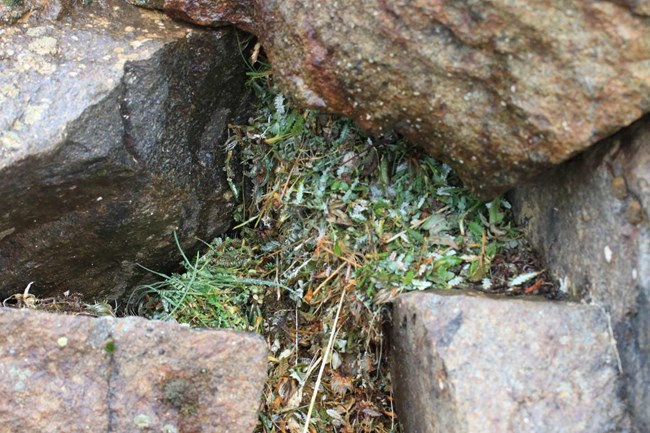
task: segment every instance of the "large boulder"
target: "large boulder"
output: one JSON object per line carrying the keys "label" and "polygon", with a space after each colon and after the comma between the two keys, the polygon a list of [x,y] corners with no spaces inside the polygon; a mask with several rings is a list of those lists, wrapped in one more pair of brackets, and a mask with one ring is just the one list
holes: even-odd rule
{"label": "large boulder", "polygon": [[650,432],[650,118],[646,117],[630,127],[579,156],[513,191],[512,200],[516,216],[532,243],[540,253],[550,271],[562,288],[571,294],[600,305],[609,312],[627,384],[627,395],[640,432]]}
{"label": "large boulder", "polygon": [[409,433],[630,433],[630,424],[625,405],[619,395],[621,384],[617,355],[606,312],[597,306],[567,303],[489,298],[482,296],[459,295],[452,292],[415,293],[399,296],[393,304],[393,320],[390,338],[391,354],[391,371],[399,419]]}
{"label": "large boulder", "polygon": [[200,245],[199,239],[209,240],[230,228],[234,199],[227,182],[225,142],[228,122],[239,122],[247,109],[246,74],[234,29],[203,30],[176,23],[161,13],[138,8],[118,0],[111,0],[86,6],[69,4],[54,22],[45,17],[0,28],[0,146],[0,299],[21,291],[33,280],[32,292],[44,295],[70,290],[83,292],[87,298],[115,299],[150,274],[137,265],[163,270],[178,263],[179,253],[172,233],[177,232],[182,248],[189,253]]}
{"label": "large boulder", "polygon": [[257,423],[257,411],[266,374],[266,343],[259,335],[223,330],[193,330],[175,323],[152,321],[134,317],[121,319],[58,315],[26,310],[0,308],[0,415],[2,432],[47,433],[113,432],[118,433],[159,432],[165,433],[192,432],[222,432],[251,433]]}
{"label": "large boulder", "polygon": [[565,160],[650,111],[650,1],[608,1],[556,0],[537,2],[501,0],[486,2],[424,0],[412,1],[356,0],[338,1],[304,0],[299,2],[280,0],[129,0],[139,5],[162,8],[171,16],[202,25],[215,26],[232,23],[259,36],[268,54],[276,77],[293,96],[304,105],[346,114],[374,133],[395,129],[435,156],[449,163],[469,186],[485,198],[505,190],[548,167]]}

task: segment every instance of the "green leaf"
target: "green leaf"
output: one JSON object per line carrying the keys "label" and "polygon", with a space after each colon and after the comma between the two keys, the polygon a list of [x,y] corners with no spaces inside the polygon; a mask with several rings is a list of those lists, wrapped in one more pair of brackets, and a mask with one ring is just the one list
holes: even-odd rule
{"label": "green leaf", "polygon": [[412,271],[408,271],[404,277],[402,281],[402,284],[405,286],[410,285],[413,280],[415,276],[415,273]]}

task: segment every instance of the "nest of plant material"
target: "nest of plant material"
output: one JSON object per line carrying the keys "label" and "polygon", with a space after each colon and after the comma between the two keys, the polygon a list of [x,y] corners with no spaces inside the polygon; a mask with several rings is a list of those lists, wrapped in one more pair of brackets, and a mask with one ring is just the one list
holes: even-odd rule
{"label": "nest of plant material", "polygon": [[[227,327],[259,332],[265,336],[270,350],[268,374],[257,432],[397,432],[384,329],[391,300],[406,290],[471,288],[513,295],[556,292],[510,222],[508,202],[500,198],[483,204],[461,187],[448,166],[408,149],[397,136],[368,137],[346,119],[294,109],[274,85],[268,67],[252,72],[250,84],[259,98],[258,112],[248,125],[232,125],[227,147],[229,165],[224,169],[234,196],[240,201],[232,236],[213,240],[202,255],[182,258],[186,272],[162,277],[159,283],[136,289],[129,304],[148,317],[177,320],[198,327]],[[237,170],[237,163],[244,167],[243,174]]]}

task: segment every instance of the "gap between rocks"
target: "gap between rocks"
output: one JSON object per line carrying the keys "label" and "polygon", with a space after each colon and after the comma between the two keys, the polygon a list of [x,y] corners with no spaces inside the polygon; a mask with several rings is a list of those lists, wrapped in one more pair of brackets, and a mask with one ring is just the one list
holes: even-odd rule
{"label": "gap between rocks", "polygon": [[[386,307],[401,293],[437,287],[453,290],[462,287],[482,292],[514,296],[542,294],[553,299],[567,297],[555,287],[511,221],[508,202],[500,197],[486,205],[463,189],[448,167],[410,149],[398,136],[368,137],[345,118],[294,109],[273,83],[268,67],[263,63],[250,73],[260,106],[247,125],[232,126],[227,148],[238,153],[243,165],[243,177],[231,184],[234,196],[246,197],[236,210],[236,231],[211,243],[203,255],[187,256],[182,253],[184,271],[164,277],[160,282],[140,287],[130,299],[133,310],[150,318],[171,319],[194,326],[227,326],[263,334],[272,352],[258,431],[296,430],[310,419],[317,431],[397,431],[385,328],[388,320]],[[314,407],[309,406],[316,387],[319,393]],[[341,321],[333,322],[342,300]]]}
{"label": "gap between rocks", "polygon": [[[72,234],[77,225],[111,214],[120,224],[103,221],[97,233],[106,237],[119,227],[138,227],[169,246],[176,227],[183,270],[139,286],[128,298],[130,313],[202,327],[225,327],[261,333],[271,353],[257,431],[299,431],[307,425],[321,431],[397,431],[394,392],[406,431],[437,431],[441,422],[451,431],[527,431],[525,426],[582,426],[583,431],[632,431],[626,409],[618,394],[622,386],[617,369],[645,365],[643,331],[630,331],[625,318],[643,301],[643,287],[627,297],[639,296],[614,311],[614,336],[609,312],[590,306],[505,299],[498,302],[486,295],[542,295],[547,299],[577,299],[581,293],[565,280],[555,287],[558,266],[574,281],[594,274],[582,274],[582,263],[548,251],[561,251],[555,216],[536,209],[530,227],[549,224],[545,237],[532,240],[554,267],[553,277],[543,269],[512,219],[510,202],[501,196],[485,204],[464,190],[449,167],[407,146],[401,137],[391,135],[368,137],[349,120],[294,108],[276,86],[263,57],[249,58],[249,84],[260,104],[247,123],[238,115],[248,110],[248,94],[241,94],[243,68],[232,63],[222,68],[218,55],[239,51],[234,31],[195,32],[165,21],[162,42],[154,42],[150,51],[131,46],[133,59],[113,58],[124,65],[124,75],[107,77],[117,88],[97,91],[99,103],[85,106],[81,122],[65,126],[68,147],[81,154],[98,137],[87,121],[94,114],[118,108],[104,128],[122,147],[84,156],[89,161],[105,161],[79,180],[79,185],[107,171],[146,174],[130,197],[143,196],[144,189],[166,204],[182,202],[172,210],[145,200],[140,207],[153,213],[182,214],[182,220],[161,219],[164,229],[148,223],[134,224],[125,200],[91,215],[80,209],[65,230]],[[624,135],[611,139],[632,144],[607,156],[615,196],[629,224],[611,229],[631,241],[625,249],[580,228],[573,245],[587,245],[595,263],[604,250],[606,264],[646,247],[640,228],[646,219],[643,206],[644,191],[632,176],[638,168],[646,128],[641,120],[631,138]],[[18,306],[100,315],[113,313],[105,301],[86,306],[75,294],[47,300],[36,298],[27,291],[12,297]],[[15,281],[29,264],[18,256],[29,239],[60,232],[60,225],[41,232],[13,225],[0,233],[13,247],[0,258],[0,268],[10,269]],[[593,186],[602,202],[607,203],[612,192],[595,180],[601,159],[590,154],[570,162]],[[56,139],[30,160],[35,173],[69,161]],[[543,203],[545,178],[515,191],[513,203],[521,220],[529,211],[527,192]],[[130,419],[111,406],[118,372],[111,353],[107,380],[109,428]],[[204,253],[194,255],[198,237],[225,231],[233,211],[237,230],[211,241]],[[9,181],[0,185],[0,191],[10,204],[24,200],[26,190]],[[571,192],[559,185],[552,203],[562,203],[565,215],[575,215]],[[136,256],[154,270],[169,263],[170,255],[151,257],[143,250]],[[19,129],[2,132],[4,156],[25,132]],[[57,25],[43,31],[68,48],[64,39],[76,31]],[[117,52],[120,29],[105,28],[106,52]],[[34,43],[29,32],[8,34],[2,45]],[[627,348],[620,359],[613,337],[639,342],[637,351]],[[390,327],[386,306],[394,303],[396,316],[408,318],[401,327]],[[132,262],[105,269],[118,277],[133,270]],[[591,290],[595,298],[616,297],[600,285]],[[634,266],[620,271],[644,279],[644,269]],[[158,22],[125,10],[123,19]],[[149,128],[149,112],[164,113],[154,121],[163,128]],[[626,374],[646,384],[641,367]],[[643,414],[643,390],[631,402]],[[113,293],[121,293],[133,278],[123,278]],[[72,197],[58,185],[57,196],[64,203]],[[11,113],[3,124],[14,125],[21,117]],[[12,212],[0,213],[0,223],[11,222]],[[188,94],[177,96],[175,88],[192,86]],[[390,351],[386,346],[386,329],[393,333]],[[479,408],[489,419],[467,415]],[[422,291],[444,288],[454,295]],[[40,78],[29,75],[24,82],[34,85]],[[173,126],[179,112],[185,126]],[[70,165],[65,175],[76,173],[79,166]],[[178,70],[176,57],[188,60]],[[193,202],[210,203],[196,211]],[[123,397],[136,391],[126,386]],[[160,185],[172,186],[158,195]]]}

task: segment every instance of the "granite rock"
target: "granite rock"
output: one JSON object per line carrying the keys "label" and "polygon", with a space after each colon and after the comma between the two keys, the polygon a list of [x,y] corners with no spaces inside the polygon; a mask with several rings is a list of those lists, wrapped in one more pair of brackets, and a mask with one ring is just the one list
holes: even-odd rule
{"label": "granite rock", "polygon": [[180,256],[172,233],[177,233],[182,249],[191,254],[201,245],[199,239],[208,240],[230,229],[234,202],[225,171],[227,123],[237,123],[245,116],[249,98],[245,86],[246,74],[234,29],[204,30],[174,22],[160,12],[144,10],[118,0],[110,0],[72,7],[55,20],[37,16],[0,29],[0,146],[0,299],[22,291],[33,280],[32,293],[43,296],[70,290],[83,293],[89,299],[115,299],[151,275],[137,264],[164,272],[177,264]]}
{"label": "granite rock", "polygon": [[[345,114],[375,134],[395,130],[454,168],[466,185],[484,197],[493,196],[576,154],[650,111],[650,2],[646,0],[601,1],[559,0],[536,2],[502,0],[487,2],[439,0],[357,0],[339,1],[301,0],[163,0],[162,8],[171,16],[201,25],[216,26],[232,23],[259,36],[272,63],[274,75],[291,95],[303,105]],[[159,8],[162,0],[133,0],[137,3]]]}
{"label": "granite rock", "polygon": [[606,313],[597,306],[553,302],[488,298],[484,296],[465,294],[458,295],[452,292],[402,294],[394,303],[391,336],[391,370],[399,419],[408,433],[622,433],[631,431],[625,406],[619,395],[621,384],[617,354]]}
{"label": "granite rock", "polygon": [[561,288],[571,295],[600,305],[610,313],[626,380],[627,396],[640,433],[650,431],[650,126],[650,118],[645,118],[566,163],[513,190],[511,199],[517,220]]}
{"label": "granite rock", "polygon": [[266,374],[266,343],[259,335],[227,330],[193,330],[175,323],[152,321],[134,317],[120,319],[57,315],[34,311],[0,308],[0,396],[0,432],[48,433],[109,431],[114,433],[161,432],[220,432],[251,433],[257,422],[257,411]]}

